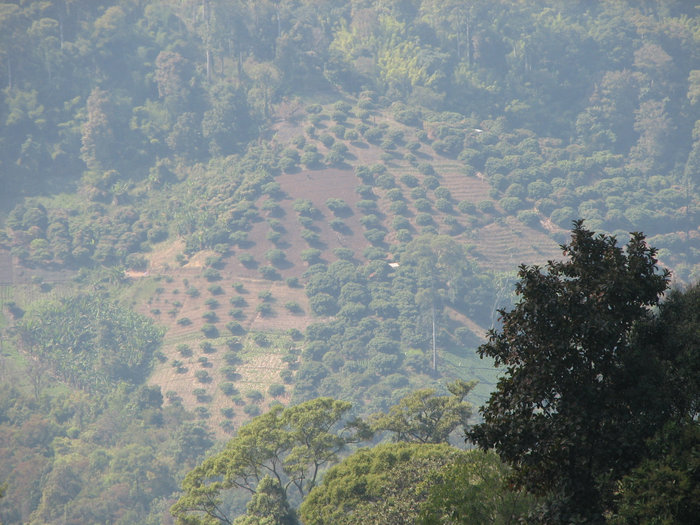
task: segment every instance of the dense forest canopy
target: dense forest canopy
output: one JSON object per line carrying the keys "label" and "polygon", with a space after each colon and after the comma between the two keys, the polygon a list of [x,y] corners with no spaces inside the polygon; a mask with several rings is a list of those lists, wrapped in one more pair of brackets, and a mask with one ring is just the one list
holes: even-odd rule
{"label": "dense forest canopy", "polygon": [[[640,229],[655,239],[685,280],[697,262],[697,139],[698,89],[697,22],[693,6],[685,2],[545,2],[227,2],[194,0],[187,2],[55,2],[3,3],[2,19],[4,39],[0,82],[3,86],[2,183],[11,205],[21,194],[78,188],[102,219],[92,226],[74,217],[78,202],[44,210],[31,203],[16,208],[7,221],[18,256],[38,262],[113,264],[140,250],[140,243],[157,240],[168,234],[197,234],[193,249],[227,240],[236,228],[211,215],[188,225],[144,206],[142,188],[157,188],[185,177],[189,167],[202,162],[228,174],[232,164],[215,160],[246,152],[248,142],[270,128],[271,120],[301,116],[305,99],[317,92],[330,101],[341,93],[356,96],[372,90],[381,108],[393,102],[395,119],[432,128],[436,150],[461,159],[467,169],[485,173],[505,211],[531,222],[544,217],[565,228],[579,216],[610,232]],[[238,170],[264,178],[280,160],[273,151],[265,161],[258,154]],[[116,217],[100,203],[135,203],[128,217]],[[103,247],[89,242],[97,236],[110,238]]]}
{"label": "dense forest canopy", "polygon": [[[321,398],[368,420],[372,430],[444,441],[466,425],[472,407],[487,400],[498,379],[490,363],[478,361],[475,350],[513,302],[517,265],[560,261],[572,221],[624,243],[642,230],[676,286],[700,280],[700,15],[692,1],[325,0],[7,0],[0,3],[0,519],[4,523],[160,523],[167,519],[188,471],[217,462],[225,440],[246,435],[241,426]],[[279,477],[303,488],[289,503],[275,480],[257,473],[251,496],[233,490],[223,501],[236,523],[295,522],[297,501],[316,485],[318,495],[301,509],[302,520],[345,482],[347,468],[374,461],[368,482],[419,469],[426,479],[412,495],[399,485],[365,493],[389,501],[375,516],[387,523],[410,501],[414,520],[453,524],[462,515],[489,515],[496,524],[539,503],[499,492],[497,485],[521,466],[502,452],[513,472],[495,457],[452,451],[443,456],[440,448],[407,450],[393,467],[383,449],[348,458],[323,485],[323,471],[351,450],[340,447],[309,481],[301,462],[286,464]],[[618,522],[653,513],[685,520],[666,504],[673,500],[692,517],[692,455],[698,432],[678,419],[652,436],[647,455],[635,469],[619,468]],[[693,336],[696,288],[673,297],[641,330],[674,358],[665,363],[673,392],[698,389],[684,369],[694,370]],[[657,466],[685,488],[648,498]],[[445,405],[453,408],[442,429],[413,429],[418,414],[442,417]],[[677,412],[697,415],[697,399],[675,396],[689,403]],[[280,423],[288,447],[299,436]],[[668,451],[663,444],[670,439],[688,446]],[[447,384],[457,378],[462,386],[458,396]],[[439,490],[433,481],[452,480]]]}

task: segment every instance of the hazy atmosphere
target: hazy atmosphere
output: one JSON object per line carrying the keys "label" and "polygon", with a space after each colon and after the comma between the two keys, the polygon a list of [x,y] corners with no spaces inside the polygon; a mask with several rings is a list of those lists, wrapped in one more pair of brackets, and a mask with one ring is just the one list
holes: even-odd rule
{"label": "hazy atmosphere", "polygon": [[700,10],[692,0],[161,0],[0,0],[0,524],[442,525],[539,523],[692,524],[700,512]]}

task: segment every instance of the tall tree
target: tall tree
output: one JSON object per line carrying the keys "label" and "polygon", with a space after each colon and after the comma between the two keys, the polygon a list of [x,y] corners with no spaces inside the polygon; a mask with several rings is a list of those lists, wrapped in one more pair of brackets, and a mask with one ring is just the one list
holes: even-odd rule
{"label": "tall tree", "polygon": [[457,380],[446,387],[452,395],[446,396],[436,396],[436,391],[430,388],[417,390],[401,399],[398,404],[392,407],[388,413],[375,414],[372,421],[372,429],[376,431],[389,431],[393,433],[395,441],[403,441],[425,443],[449,443],[449,435],[459,427],[466,428],[468,421],[472,414],[472,405],[464,400],[467,394],[472,390],[476,383]]}
{"label": "tall tree", "polygon": [[634,233],[625,249],[618,246],[615,237],[594,233],[584,228],[582,220],[573,225],[571,243],[562,246],[566,260],[559,262],[549,261],[544,271],[538,266],[521,266],[516,292],[521,298],[512,311],[500,311],[503,325],[500,331],[491,330],[488,342],[479,348],[480,357],[491,356],[498,367],[505,366],[505,373],[482,411],[484,421],[469,432],[468,437],[483,449],[493,448],[514,468],[514,483],[535,494],[548,497],[549,504],[545,511],[549,522],[567,523],[578,518],[600,524],[617,480],[634,466],[645,447],[645,439],[651,437],[663,422],[658,413],[648,410],[644,379],[657,374],[642,362],[630,341],[634,323],[646,317],[668,285],[669,271],[658,271],[655,249],[648,246],[642,233]]}
{"label": "tall tree", "polygon": [[261,482],[267,476],[275,481],[286,498],[292,486],[301,498],[314,486],[322,468],[336,461],[340,452],[350,443],[367,439],[370,435],[366,425],[360,421],[348,418],[351,403],[325,398],[318,398],[293,407],[285,408],[277,406],[243,426],[236,437],[230,441],[222,452],[206,460],[190,472],[183,482],[183,495],[170,511],[183,523],[231,523],[229,512],[222,504],[220,494],[222,490],[239,488],[256,495],[259,488],[269,490],[268,482]]}

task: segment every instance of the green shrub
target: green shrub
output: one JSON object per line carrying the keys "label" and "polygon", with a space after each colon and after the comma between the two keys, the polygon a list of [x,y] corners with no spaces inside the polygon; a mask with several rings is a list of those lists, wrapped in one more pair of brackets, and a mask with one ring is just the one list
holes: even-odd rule
{"label": "green shrub", "polygon": [[315,315],[324,316],[335,314],[338,308],[335,298],[325,293],[318,293],[309,299],[309,303],[312,311]]}
{"label": "green shrub", "polygon": [[428,189],[431,190],[435,190],[439,187],[440,183],[439,179],[435,176],[433,175],[429,175],[431,176],[426,176],[423,182],[423,186]]}
{"label": "green shrub", "polygon": [[396,201],[401,200],[403,199],[403,195],[402,191],[398,188],[393,188],[388,191],[385,195],[390,201]]}
{"label": "green shrub", "polygon": [[335,231],[340,232],[348,232],[350,231],[346,224],[344,220],[337,218],[335,218],[331,220],[329,224],[331,228]]}
{"label": "green shrub", "polygon": [[364,184],[356,187],[356,193],[364,199],[376,199],[376,195],[375,195],[372,187],[368,185]]}
{"label": "green shrub", "polygon": [[425,226],[430,225],[434,223],[433,219],[431,215],[427,213],[418,213],[415,219],[416,224],[420,226]]}
{"label": "green shrub", "polygon": [[286,391],[284,385],[278,384],[271,384],[268,389],[268,394],[273,397],[278,397],[284,395]]}
{"label": "green shrub", "polygon": [[199,345],[200,348],[204,353],[209,354],[214,353],[216,350],[212,343],[208,341],[201,341]]}
{"label": "green shrub", "polygon": [[477,209],[476,205],[474,203],[467,201],[460,201],[457,206],[458,209],[461,213],[471,215],[475,213]]}
{"label": "green shrub", "polygon": [[244,330],[241,324],[235,321],[231,321],[227,323],[226,324],[226,328],[232,333],[230,334],[238,335],[244,333]]}
{"label": "green shrub", "polygon": [[208,286],[207,290],[208,290],[210,294],[215,295],[220,295],[224,293],[224,291],[221,285],[215,284],[217,285],[212,285]]}
{"label": "green shrub", "polygon": [[206,383],[211,381],[211,378],[209,374],[206,370],[196,370],[195,375],[196,379],[201,383]]}
{"label": "green shrub", "polygon": [[247,301],[246,300],[243,296],[237,295],[238,296],[234,296],[229,299],[230,304],[237,307],[243,307],[247,305]]}
{"label": "green shrub", "polygon": [[209,310],[211,311],[207,311],[202,314],[202,318],[209,322],[210,323],[214,323],[218,322],[219,319],[216,313],[216,312]]}
{"label": "green shrub", "polygon": [[240,360],[236,352],[230,350],[226,352],[225,352],[223,356],[223,360],[228,364],[237,364]]}
{"label": "green shrub", "polygon": [[531,210],[524,210],[517,213],[517,219],[521,222],[529,226],[534,227],[539,225],[539,216],[535,211]]}
{"label": "green shrub", "polygon": [[424,175],[432,175],[436,172],[435,171],[432,165],[426,162],[419,162],[417,168],[419,172],[420,173]]}
{"label": "green shrub", "polygon": [[319,136],[319,139],[323,145],[329,148],[335,143],[335,140],[333,136],[327,133],[324,133]]}
{"label": "green shrub", "polygon": [[410,231],[406,229],[400,229],[396,231],[396,239],[401,243],[406,243],[411,241],[412,239],[412,235]]}
{"label": "green shrub", "polygon": [[486,213],[494,213],[495,211],[495,206],[493,201],[489,200],[482,200],[477,203],[477,207],[481,212]]}
{"label": "green shrub", "polygon": [[418,187],[416,187],[411,190],[410,194],[411,198],[415,200],[420,199],[425,199],[427,195],[426,189]]}
{"label": "green shrub", "polygon": [[237,394],[239,392],[238,391],[231,382],[224,382],[219,385],[219,387],[223,394],[230,397]]}
{"label": "green shrub", "polygon": [[374,228],[364,232],[364,236],[370,243],[374,244],[378,244],[383,242],[386,235],[386,232],[376,228]]}
{"label": "green shrub", "polygon": [[210,400],[210,398],[207,394],[206,389],[202,388],[194,388],[193,393],[198,403],[199,402],[206,402]]}
{"label": "green shrub", "polygon": [[195,416],[199,419],[207,419],[210,417],[210,413],[208,409],[207,408],[202,406],[199,406],[194,409]]}
{"label": "green shrub", "polygon": [[258,390],[254,389],[249,391],[245,393],[245,397],[252,401],[252,402],[257,403],[261,402],[264,398],[264,395]]}
{"label": "green shrub", "polygon": [[201,330],[205,337],[212,338],[218,337],[219,333],[217,327],[212,324],[208,323],[207,323],[202,326]]}
{"label": "green shrub", "polygon": [[517,197],[505,197],[499,200],[499,204],[507,213],[512,214],[514,213],[524,205],[521,199]]}
{"label": "green shrub", "polygon": [[226,338],[224,342],[228,349],[233,351],[234,350],[239,350],[243,347],[242,346],[239,339],[234,337],[230,337],[232,338]]}
{"label": "green shrub", "polygon": [[[576,212],[573,208],[569,207],[564,207],[562,208],[556,209],[550,214],[550,218],[553,223],[563,228],[570,228],[572,221],[576,219]],[[647,213],[642,213],[643,217],[647,217]]]}
{"label": "green shrub", "polygon": [[392,228],[395,230],[406,229],[410,229],[410,223],[407,218],[400,216],[396,216],[392,221]]}
{"label": "green shrub", "polygon": [[278,168],[286,173],[293,171],[297,164],[294,160],[287,157],[282,157],[277,164]]}
{"label": "green shrub", "polygon": [[[309,249],[302,250],[300,254],[301,259],[308,264],[313,264],[319,261],[322,253],[321,250],[314,248],[307,248]],[[332,228],[334,226],[331,224]]]}
{"label": "green shrub", "polygon": [[360,223],[366,228],[375,228],[381,225],[381,222],[378,216],[374,214],[369,214],[364,216],[360,219]]}
{"label": "green shrub", "polygon": [[221,366],[220,371],[224,378],[225,378],[232,381],[236,379],[237,378],[236,369],[235,367],[231,365],[227,365],[227,366],[222,367]]}
{"label": "green shrub", "polygon": [[375,246],[370,246],[363,251],[363,256],[369,260],[380,260],[386,258],[386,253],[381,249]]}
{"label": "green shrub", "polygon": [[343,247],[341,247],[333,250],[334,255],[340,259],[343,260],[350,260],[354,257],[354,253],[351,249]]}
{"label": "green shrub", "polygon": [[251,254],[247,253],[243,253],[239,255],[238,254],[238,259],[241,264],[247,268],[253,268],[256,264],[256,262],[254,258]]}
{"label": "green shrub", "polygon": [[324,162],[329,166],[335,166],[337,167],[343,164],[344,156],[336,151],[329,151],[324,160]]}
{"label": "green shrub", "polygon": [[307,229],[303,229],[300,234],[301,236],[307,243],[312,244],[318,243],[320,238],[318,234],[315,232],[311,230]]}
{"label": "green shrub", "polygon": [[449,200],[442,198],[440,198],[436,200],[435,204],[435,208],[439,211],[441,211],[447,213],[452,211],[452,204]]}
{"label": "green shrub", "polygon": [[245,414],[246,414],[251,417],[255,417],[259,415],[260,415],[261,411],[260,407],[256,405],[249,404],[249,405],[244,406],[243,410]]}
{"label": "green shrub", "polygon": [[424,198],[419,198],[414,201],[414,205],[416,209],[420,212],[429,212],[433,209],[432,208],[431,202]]}
{"label": "green shrub", "polygon": [[450,200],[452,199],[451,192],[446,188],[441,186],[434,189],[434,194],[436,198],[441,198],[445,199]]}
{"label": "green shrub", "polygon": [[273,311],[273,309],[271,305],[267,303],[262,303],[262,304],[257,305],[256,310],[261,316],[266,317],[272,315]]}
{"label": "green shrub", "polygon": [[341,123],[346,122],[348,116],[345,112],[336,110],[331,113],[331,119],[337,123]]}
{"label": "green shrub", "polygon": [[192,350],[189,345],[183,343],[176,345],[176,350],[184,357],[188,357],[192,355]]}
{"label": "green shrub", "polygon": [[346,213],[350,211],[350,207],[348,205],[343,199],[337,198],[328,198],[325,203],[328,208],[336,215],[341,215]]}
{"label": "green shrub", "polygon": [[204,278],[208,281],[216,281],[221,280],[221,275],[216,269],[209,267],[204,270],[202,274]]}
{"label": "green shrub", "polygon": [[387,190],[395,187],[395,180],[392,175],[388,173],[383,173],[385,174],[379,175],[376,179],[376,185],[380,187]]}
{"label": "green shrub", "polygon": [[287,301],[289,302],[285,302],[284,307],[289,311],[293,313],[297,313],[302,312],[302,308],[301,307],[297,302],[293,301]]}
{"label": "green shrub", "polygon": [[419,185],[419,179],[413,175],[409,174],[405,174],[400,177],[400,182],[410,188],[413,188]]}
{"label": "green shrub", "polygon": [[281,277],[277,270],[272,266],[266,265],[259,268],[259,271],[262,277],[267,280],[279,280]]}
{"label": "green shrub", "polygon": [[310,168],[318,167],[322,158],[321,154],[315,151],[307,151],[302,154],[301,159],[301,163]]}
{"label": "green shrub", "polygon": [[256,332],[252,334],[251,338],[256,345],[263,347],[265,347],[269,345],[269,341],[265,333],[260,332]]}
{"label": "green shrub", "polygon": [[378,207],[376,202],[372,200],[360,200],[356,205],[359,210],[364,213],[373,213],[377,211]]}
{"label": "green shrub", "polygon": [[[336,137],[340,139],[344,139],[346,129],[344,125],[338,124],[331,126],[330,130]],[[337,142],[336,145],[338,144]]]}
{"label": "green shrub", "polygon": [[363,133],[364,139],[373,144],[378,144],[381,140],[383,136],[383,131],[379,128],[375,126],[372,126]]}
{"label": "green shrub", "polygon": [[396,215],[404,215],[408,214],[408,205],[403,201],[395,201],[390,204],[389,208],[391,212]]}
{"label": "green shrub", "polygon": [[283,264],[286,260],[286,255],[282,250],[278,249],[271,249],[266,251],[265,257],[270,263],[274,265],[278,265]]}

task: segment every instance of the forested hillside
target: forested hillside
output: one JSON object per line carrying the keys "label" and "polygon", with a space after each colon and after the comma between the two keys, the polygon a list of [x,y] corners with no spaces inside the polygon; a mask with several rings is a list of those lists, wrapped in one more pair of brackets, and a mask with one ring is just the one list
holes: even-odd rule
{"label": "forested hillside", "polygon": [[[632,231],[643,231],[676,286],[700,280],[700,15],[692,1],[585,1],[307,0],[20,0],[0,2],[0,488],[0,520],[4,523],[166,523],[185,474],[254,417],[325,396],[352,403],[354,417],[388,412],[418,388],[445,395],[452,379],[477,380],[468,399],[479,407],[494,389],[499,374],[474,351],[499,319],[498,309],[512,306],[518,265],[560,260],[573,219],[626,243]],[[246,498],[238,494],[226,503],[243,513]]]}

